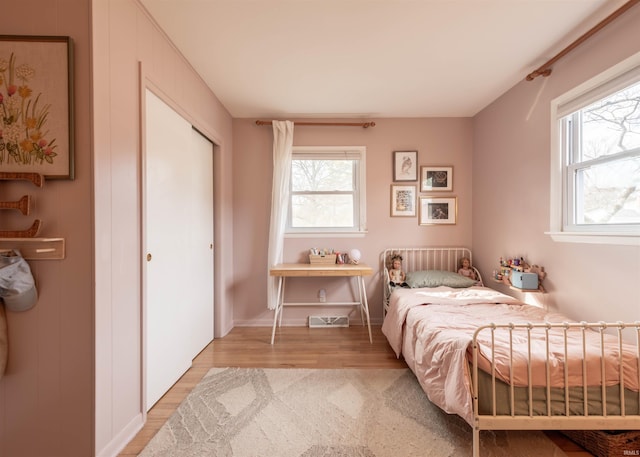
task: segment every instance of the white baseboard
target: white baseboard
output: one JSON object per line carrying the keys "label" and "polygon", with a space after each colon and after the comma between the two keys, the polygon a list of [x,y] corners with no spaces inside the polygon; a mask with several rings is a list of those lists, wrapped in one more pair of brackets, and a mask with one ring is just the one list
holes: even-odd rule
{"label": "white baseboard", "polygon": [[[254,320],[234,320],[234,327],[273,327],[273,319],[256,319]],[[282,325],[284,327],[308,327],[308,317],[302,317],[300,318],[295,318],[289,319],[283,318]],[[352,327],[356,327],[361,325],[359,316],[356,318],[352,319]],[[371,319],[371,325],[382,325],[382,318],[377,318],[375,319]]]}
{"label": "white baseboard", "polygon": [[115,457],[119,454],[144,426],[144,417],[142,413],[140,413],[133,418],[111,441],[100,450],[96,450],[96,457]]}
{"label": "white baseboard", "polygon": [[[234,327],[273,327],[273,318],[269,319],[263,319],[241,320],[234,320]],[[307,320],[305,316],[304,318],[294,319],[287,319],[283,318],[282,322],[282,326],[291,327],[299,327],[307,325]]]}

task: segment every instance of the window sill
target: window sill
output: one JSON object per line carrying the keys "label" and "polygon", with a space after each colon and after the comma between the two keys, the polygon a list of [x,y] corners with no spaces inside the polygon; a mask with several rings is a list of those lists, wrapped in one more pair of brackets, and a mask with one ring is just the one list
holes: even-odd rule
{"label": "window sill", "polygon": [[640,246],[640,235],[636,234],[605,233],[607,234],[599,233],[569,232],[545,232],[545,234],[550,236],[556,242],[578,243],[593,244],[628,245],[631,246]]}
{"label": "window sill", "polygon": [[365,236],[369,232],[365,231],[359,232],[306,232],[286,233],[284,237],[287,238],[360,238]]}

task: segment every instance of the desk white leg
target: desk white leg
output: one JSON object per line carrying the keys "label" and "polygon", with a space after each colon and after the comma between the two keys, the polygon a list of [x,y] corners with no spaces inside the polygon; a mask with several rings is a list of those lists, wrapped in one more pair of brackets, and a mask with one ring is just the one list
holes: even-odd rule
{"label": "desk white leg", "polygon": [[364,327],[365,324],[364,315],[363,289],[361,280],[362,278],[361,276],[357,276],[355,277],[357,286],[359,307],[361,318],[361,323]]}
{"label": "desk white leg", "polygon": [[362,302],[361,302],[364,306],[364,310],[365,312],[368,329],[370,343],[372,343],[372,336],[370,322],[370,316],[367,297],[366,292],[364,277],[360,276],[361,291],[362,297]]}
{"label": "desk white leg", "polygon": [[274,310],[274,319],[272,333],[271,342],[272,346],[274,344],[276,325],[278,322],[278,317],[280,313],[280,326],[281,324],[281,317],[283,308],[282,304],[284,295],[283,284],[283,278],[281,275],[279,278],[278,285],[276,302],[276,306]]}
{"label": "desk white leg", "polygon": [[279,301],[280,305],[279,322],[278,325],[280,327],[282,326],[282,322],[284,305],[284,297],[286,282],[286,277],[281,277],[281,284],[282,286],[280,292],[280,297]]}

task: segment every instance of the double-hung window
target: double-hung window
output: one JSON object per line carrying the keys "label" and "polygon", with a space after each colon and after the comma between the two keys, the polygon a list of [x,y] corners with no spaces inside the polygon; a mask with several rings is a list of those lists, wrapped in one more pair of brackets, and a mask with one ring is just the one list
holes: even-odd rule
{"label": "double-hung window", "polygon": [[562,240],[569,241],[633,244],[640,242],[640,55],[631,60],[552,102],[552,135],[553,141],[551,163],[552,200],[551,233],[561,239],[570,235],[574,238]]}
{"label": "double-hung window", "polygon": [[292,153],[289,208],[287,226],[287,234],[322,233],[342,235],[364,233],[366,230],[365,147],[294,147]]}

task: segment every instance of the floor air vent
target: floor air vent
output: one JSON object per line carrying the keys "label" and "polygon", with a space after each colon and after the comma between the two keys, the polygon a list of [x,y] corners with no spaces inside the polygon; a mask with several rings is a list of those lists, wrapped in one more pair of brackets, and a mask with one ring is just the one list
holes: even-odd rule
{"label": "floor air vent", "polygon": [[309,316],[309,328],[318,328],[341,327],[349,327],[349,320],[348,316]]}

